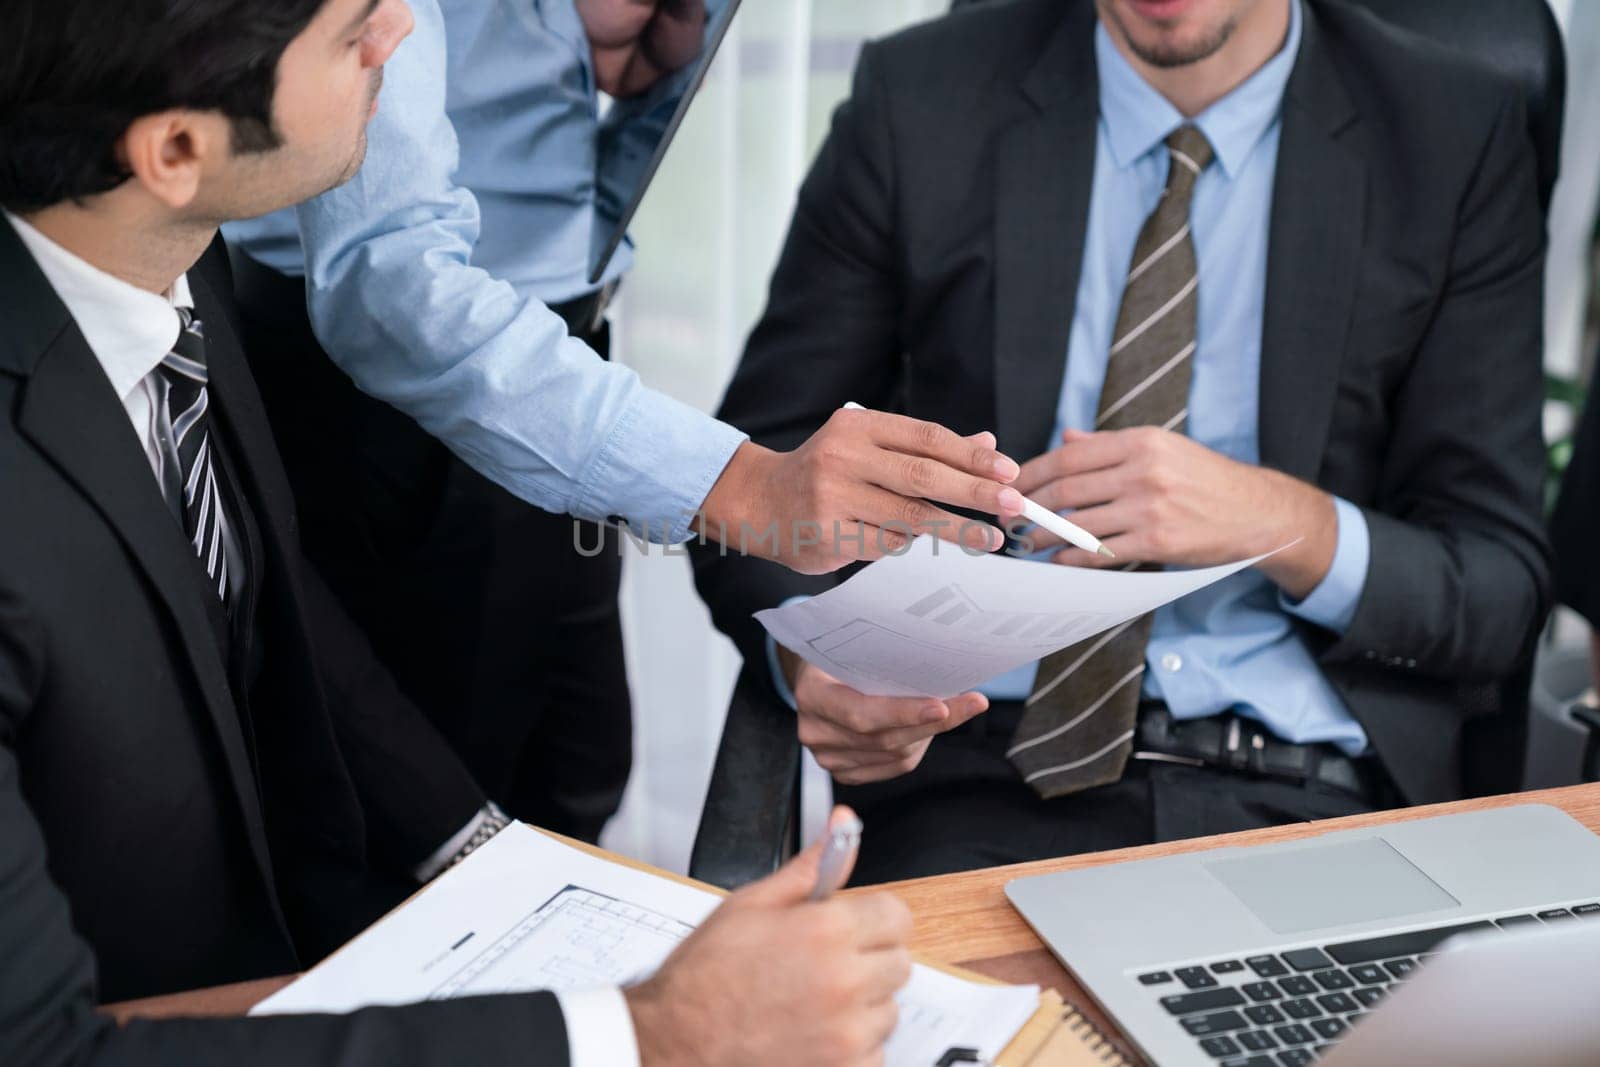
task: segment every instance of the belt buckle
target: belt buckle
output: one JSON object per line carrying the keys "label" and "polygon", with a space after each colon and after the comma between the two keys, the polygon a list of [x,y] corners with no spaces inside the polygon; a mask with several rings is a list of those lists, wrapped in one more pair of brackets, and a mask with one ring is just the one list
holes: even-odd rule
{"label": "belt buckle", "polygon": [[1225,734],[1223,753],[1224,760],[1231,769],[1238,772],[1248,771],[1258,775],[1265,775],[1267,771],[1265,760],[1265,736],[1259,728],[1251,726],[1246,743],[1243,719],[1237,715],[1230,715]]}

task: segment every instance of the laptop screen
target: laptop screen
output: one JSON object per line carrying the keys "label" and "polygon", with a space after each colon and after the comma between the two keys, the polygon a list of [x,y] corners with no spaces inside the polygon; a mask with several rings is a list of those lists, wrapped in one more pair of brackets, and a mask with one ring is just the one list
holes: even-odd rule
{"label": "laptop screen", "polygon": [[[707,20],[699,55],[640,98],[616,101],[601,128],[601,157],[608,161],[597,178],[598,209],[589,282],[598,284],[626,236],[627,229],[701,86],[739,6],[740,0],[706,0]],[[606,137],[617,137],[618,144],[605,145]]]}

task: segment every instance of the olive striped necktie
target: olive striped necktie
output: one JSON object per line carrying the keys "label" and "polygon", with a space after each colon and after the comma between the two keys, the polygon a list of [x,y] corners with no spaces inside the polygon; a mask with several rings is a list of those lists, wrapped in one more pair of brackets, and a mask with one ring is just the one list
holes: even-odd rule
{"label": "olive striped necktie", "polygon": [[[1180,433],[1185,429],[1192,362],[1197,340],[1197,262],[1191,233],[1190,208],[1196,181],[1213,159],[1213,149],[1199,129],[1187,125],[1166,138],[1170,159],[1168,180],[1160,202],[1141,230],[1132,259],[1097,410],[1096,431],[1154,425]],[[1152,616],[1146,615],[1044,658],[1007,755],[1031,787],[1047,799],[1119,780],[1132,748]]]}

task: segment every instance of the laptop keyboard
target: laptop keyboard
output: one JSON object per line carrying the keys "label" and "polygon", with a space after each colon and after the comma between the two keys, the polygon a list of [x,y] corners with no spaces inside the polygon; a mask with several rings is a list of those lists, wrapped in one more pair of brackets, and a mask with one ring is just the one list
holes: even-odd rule
{"label": "laptop keyboard", "polygon": [[1147,972],[1136,976],[1204,1052],[1225,1067],[1303,1067],[1317,1062],[1354,1025],[1423,962],[1445,940],[1459,933],[1540,925],[1578,918],[1600,919],[1600,901],[1574,906],[1396,934]]}

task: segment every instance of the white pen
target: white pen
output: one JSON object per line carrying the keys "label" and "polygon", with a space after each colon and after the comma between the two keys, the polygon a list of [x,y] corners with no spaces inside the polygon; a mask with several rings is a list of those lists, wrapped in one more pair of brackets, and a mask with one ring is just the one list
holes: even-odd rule
{"label": "white pen", "polygon": [[[1114,553],[1089,532],[1024,496],[1022,517],[1064,541],[1084,550],[1109,558],[1116,558]],[[843,407],[850,410],[865,410],[861,404],[851,401]]]}
{"label": "white pen", "polygon": [[845,877],[845,872],[859,846],[863,825],[858,817],[851,815],[829,829],[827,839],[819,865],[817,881],[809,899],[813,901],[825,900],[842,887]]}

